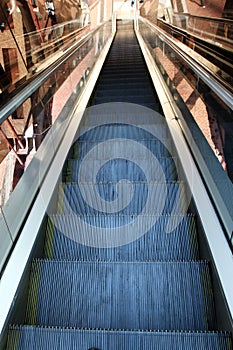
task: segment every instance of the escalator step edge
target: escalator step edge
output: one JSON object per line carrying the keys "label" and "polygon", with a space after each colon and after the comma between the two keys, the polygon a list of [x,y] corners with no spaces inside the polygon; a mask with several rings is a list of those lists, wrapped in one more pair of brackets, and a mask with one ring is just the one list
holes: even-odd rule
{"label": "escalator step edge", "polygon": [[152,331],[109,330],[93,329],[75,329],[52,327],[14,326],[10,329],[8,339],[7,350],[25,350],[29,349],[40,350],[62,350],[66,349],[73,350],[87,350],[91,349],[102,350],[166,350],[170,349],[177,350],[191,350],[195,349],[202,350],[232,350],[232,341],[230,335],[226,333],[190,332],[174,332]]}

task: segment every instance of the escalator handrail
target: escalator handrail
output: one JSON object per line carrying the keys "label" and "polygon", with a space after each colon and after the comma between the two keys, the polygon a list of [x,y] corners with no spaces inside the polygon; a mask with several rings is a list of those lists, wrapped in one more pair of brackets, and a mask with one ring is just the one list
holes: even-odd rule
{"label": "escalator handrail", "polygon": [[[182,120],[182,113],[173,97],[173,94],[163,77],[144,39],[138,31],[137,36],[153,82],[159,96],[162,105],[165,118],[181,163],[183,171],[192,192],[192,196],[203,227],[211,254],[211,258],[214,263],[222,289],[230,319],[232,320],[233,316],[233,285],[229,276],[233,264],[232,255],[232,249],[226,236],[222,222],[219,217],[205,182],[201,174],[199,164],[195,160],[194,153],[191,148],[196,144],[192,139],[188,139],[184,129],[179,121]],[[232,218],[230,217],[231,226],[232,228]]]}
{"label": "escalator handrail", "polygon": [[[94,65],[92,73],[89,76],[85,87],[78,99],[72,107],[68,109],[69,118],[65,118],[65,127],[59,122],[62,131],[58,140],[56,127],[54,131],[53,140],[49,138],[50,144],[54,142],[53,146],[54,152],[54,156],[50,162],[45,166],[42,176],[35,190],[36,194],[29,204],[29,208],[21,219],[22,225],[12,248],[5,261],[4,267],[1,272],[2,273],[0,287],[0,297],[2,304],[0,315],[0,341],[9,320],[9,315],[12,309],[12,304],[15,300],[21,280],[25,273],[26,268],[32,257],[32,250],[36,244],[38,235],[57,182],[60,180],[60,172],[72,144],[82,117],[91,95],[112,42],[114,35],[112,31],[112,35],[108,37],[104,47],[100,51],[100,55]],[[14,209],[17,210],[17,205]],[[42,156],[44,151],[42,149]],[[40,152],[41,148],[37,151]]]}
{"label": "escalator handrail", "polygon": [[[191,132],[189,126],[186,121],[183,117],[180,110],[176,115],[177,121],[187,142],[187,144],[192,145],[190,149],[201,173],[207,189],[211,199],[212,197],[212,203],[215,209],[218,214],[224,228],[224,234],[228,242],[230,249],[232,249],[232,227],[233,221],[231,213],[229,209],[229,202],[227,198],[230,196],[231,198],[231,187],[226,191],[222,193],[220,186],[222,186],[222,182],[213,178],[213,172],[216,171],[215,165],[211,166],[211,169],[206,163],[205,158],[202,157],[204,153],[207,157],[211,154],[207,153],[212,149],[208,148],[199,148],[192,133],[193,131],[192,129]],[[223,180],[224,182],[224,186],[229,183],[229,186],[231,186],[231,182],[226,175]],[[204,137],[202,133],[198,127],[197,129],[198,135]],[[220,165],[219,164],[216,157],[216,164]],[[177,110],[180,109],[176,106]]]}
{"label": "escalator handrail", "polygon": [[60,57],[47,67],[35,74],[30,74],[27,81],[22,85],[14,91],[8,95],[6,101],[0,108],[0,125],[21,105],[37,90],[42,86],[45,81],[63,64],[73,55],[76,50],[77,50],[97,32],[107,22],[103,22],[98,26],[82,37],[80,39],[67,49],[64,52],[61,57]]}
{"label": "escalator handrail", "polygon": [[[173,37],[177,39],[199,54],[210,62],[210,67],[214,65],[220,68],[220,70],[226,73],[228,77],[232,77],[233,73],[233,68],[232,51],[228,46],[220,44],[212,39],[208,39],[207,37],[203,37],[193,32],[188,29],[181,27],[175,25],[167,22],[159,18],[157,21],[159,27],[164,30]],[[226,77],[222,82],[229,91],[233,92],[233,87]],[[224,74],[218,74],[218,78],[223,79]]]}
{"label": "escalator handrail", "polygon": [[[104,47],[100,51],[100,55],[93,65],[93,72],[89,74],[80,96],[75,101],[71,99],[72,106],[69,103],[69,108],[65,108],[66,119],[61,112],[61,118],[57,118],[30,163],[28,168],[11,194],[6,204],[1,208],[0,215],[0,229],[1,227],[0,240],[3,236],[4,240],[3,249],[0,249],[0,277],[11,255],[12,250],[21,233],[35,203],[40,193],[41,187],[58,152],[73,116],[75,109],[79,110],[79,115],[86,109],[82,106],[85,99],[87,105],[86,96],[84,99],[84,93],[88,96],[87,91],[90,95],[90,86],[94,85],[91,89],[93,90],[95,84],[98,77],[96,75],[102,60],[103,53],[109,45],[108,42],[112,40],[112,36],[108,37]],[[88,35],[87,39],[92,36],[104,25],[108,24],[109,21],[106,21]],[[49,150],[49,152],[45,151],[46,146]],[[68,141],[64,147],[68,147]],[[34,165],[36,165],[36,172],[34,169]],[[45,158],[45,163],[41,161]],[[48,191],[46,191],[46,196],[48,195]],[[10,226],[9,222],[12,219]],[[50,69],[47,74],[49,75]]]}
{"label": "escalator handrail", "polygon": [[[214,47],[216,47],[216,50],[222,49],[230,55],[231,53],[232,55],[232,50],[230,50],[229,46],[224,46],[219,44],[218,42],[206,39],[199,35],[195,33],[195,35],[193,32],[186,28],[180,27],[178,26],[167,22],[162,19],[158,19],[157,21],[158,23],[162,23],[162,25],[169,28],[172,32],[173,33],[180,35],[183,37],[187,38],[191,36],[191,37],[195,39],[195,45],[197,40],[200,42],[207,42],[207,40],[208,40],[208,44],[210,44]],[[217,50],[216,53],[217,54],[218,54]],[[159,26],[161,29],[160,25]]]}
{"label": "escalator handrail", "polygon": [[182,13],[175,12],[174,11],[173,16],[182,17],[182,18],[185,17],[200,19],[204,19],[209,22],[212,21],[218,23],[227,23],[233,25],[233,20],[228,18],[213,17],[194,15],[189,13],[185,13],[185,12],[181,14]]}
{"label": "escalator handrail", "polygon": [[146,19],[140,16],[140,20],[157,32],[164,42],[168,44],[173,50],[190,68],[193,71],[204,81],[206,85],[210,87],[216,94],[216,95],[220,97],[231,110],[233,110],[233,94],[221,84],[220,79],[217,79],[209,69],[205,65],[200,63],[193,55],[193,50],[189,49],[192,51],[192,56],[188,51],[186,45],[182,43],[178,40],[174,38],[163,30]]}
{"label": "escalator handrail", "polygon": [[[196,28],[195,25],[199,23],[199,27],[202,22],[206,22],[208,26],[207,28],[211,28],[211,24],[217,26],[221,26],[225,25],[233,27],[233,21],[232,19],[224,18],[210,17],[202,16],[198,16],[187,13],[173,13],[173,19],[182,21],[186,20],[186,25],[188,22],[188,29],[193,32],[198,32],[198,31],[203,34],[200,35],[203,35],[207,37],[213,37],[214,41],[219,43],[221,46],[223,42],[224,44],[229,47],[232,43],[232,39],[226,37],[222,35],[219,35],[210,31],[208,31],[208,29],[204,31],[200,28]],[[194,27],[192,27],[192,22],[190,27],[189,22],[189,21],[194,21]],[[184,28],[182,27],[182,23],[181,26],[183,30]]]}

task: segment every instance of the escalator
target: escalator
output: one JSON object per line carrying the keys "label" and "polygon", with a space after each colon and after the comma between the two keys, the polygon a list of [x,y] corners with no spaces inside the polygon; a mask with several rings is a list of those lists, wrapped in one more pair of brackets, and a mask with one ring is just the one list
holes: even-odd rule
{"label": "escalator", "polygon": [[43,256],[32,261],[24,325],[10,325],[6,350],[49,349],[111,350],[160,349],[232,349],[231,335],[218,329],[215,310],[211,268],[208,261],[202,260],[199,250],[200,233],[191,207],[185,214],[187,195],[187,182],[179,177],[177,158],[168,128],[160,114],[162,110],[134,33],[132,22],[118,21],[117,33],[96,85],[87,110],[62,172],[62,179],[55,194],[56,208],[45,224]]}

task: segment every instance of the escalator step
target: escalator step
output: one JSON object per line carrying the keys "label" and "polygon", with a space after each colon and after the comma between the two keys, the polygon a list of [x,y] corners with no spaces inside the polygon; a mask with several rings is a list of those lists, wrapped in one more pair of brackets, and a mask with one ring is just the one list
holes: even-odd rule
{"label": "escalator step", "polygon": [[[141,183],[124,180],[117,182],[93,183],[87,179],[87,183],[80,180],[79,184],[74,183],[60,184],[58,189],[57,198],[57,209],[59,213],[65,214],[88,215],[98,215],[104,213],[124,215],[136,215],[141,214],[145,215],[156,214],[185,214],[187,209],[186,205],[188,193],[184,182],[156,182],[152,183],[142,182]],[[92,176],[92,173],[88,175]]]}
{"label": "escalator step", "polygon": [[117,91],[113,94],[115,95],[107,96],[109,95],[101,96],[102,97],[99,96],[92,99],[92,105],[97,104],[99,104],[111,102],[127,102],[132,103],[146,105],[147,103],[154,104],[156,107],[156,103],[158,106],[160,105],[157,103],[156,102],[154,97],[152,96],[154,95],[134,95],[131,93],[130,95],[126,94],[125,95],[123,91]]}
{"label": "escalator step", "polygon": [[[166,147],[164,139],[164,143],[157,139],[142,139],[134,140],[118,138],[119,139],[112,139],[106,140],[101,143],[98,141],[84,141],[75,143],[72,148],[72,153],[70,153],[70,157],[77,159],[83,159],[89,152],[88,159],[109,159],[109,155],[111,154],[111,159],[115,158],[119,158],[119,155],[126,153],[123,151],[127,149],[128,158],[132,160],[145,158],[147,153],[148,163],[151,159],[151,156],[155,156],[159,158],[167,157],[171,157],[169,151],[171,148],[171,139],[166,140]],[[131,146],[134,144],[135,148]]]}
{"label": "escalator step", "polygon": [[[167,126],[161,123],[151,124],[151,120],[148,117],[148,113],[142,117],[140,113],[137,116],[134,112],[130,121],[128,114],[126,120],[126,115],[127,111],[123,111],[125,112],[124,119],[125,117],[125,123],[129,122],[129,124],[124,124],[119,122],[119,117],[114,108],[112,113],[108,112],[104,121],[104,111],[99,115],[95,109],[94,113],[92,115],[90,109],[88,112],[88,120],[86,120],[85,125],[79,128],[79,137],[77,141],[93,142],[104,141],[111,139],[127,139],[134,140],[141,143],[141,140],[156,140],[156,136],[159,137],[158,142],[166,143],[170,136]],[[114,122],[114,118],[118,124],[109,124],[109,116]],[[154,119],[156,115],[153,111],[151,117]],[[108,106],[111,111],[111,106],[106,105],[106,109]],[[148,109],[144,108],[144,112],[146,113]],[[155,131],[157,135],[153,135],[153,131]],[[117,104],[117,108],[120,107],[118,102]],[[146,123],[142,125],[138,124],[138,123]],[[162,117],[160,122],[163,122]],[[115,112],[117,114],[112,114]],[[146,124],[146,129],[144,128]],[[137,123],[136,125],[132,124]]]}
{"label": "escalator step", "polygon": [[[90,101],[91,105],[97,105],[109,102],[135,103],[159,112],[161,111],[161,107],[155,94],[152,82],[140,48],[133,29],[132,24],[128,28],[122,27],[123,31],[117,31],[113,44],[106,59],[106,60],[95,89],[96,92]],[[101,90],[106,92],[105,93],[99,92]]]}
{"label": "escalator step", "polygon": [[[104,90],[100,90],[98,89],[95,95],[97,98],[100,97],[102,98],[110,96],[110,97],[115,96],[136,96],[134,97],[139,96],[137,97],[144,96],[153,96],[153,90],[149,90],[148,92],[148,89],[140,88],[137,89],[134,87],[130,89],[125,89],[121,91],[120,89],[118,90],[112,89]],[[155,100],[155,97],[152,99]],[[151,95],[150,93],[151,91]]]}
{"label": "escalator step", "polygon": [[196,332],[158,332],[146,331],[108,330],[90,330],[44,327],[20,326],[10,328],[7,349],[5,350],[27,350],[31,349],[40,350],[62,350],[66,349],[73,350],[86,350],[90,349],[103,350],[166,350],[170,349],[175,350],[228,350],[232,350],[232,341],[230,335],[225,333]]}
{"label": "escalator step", "polygon": [[31,277],[27,310],[26,324],[32,324],[52,326],[115,329],[145,329],[188,330],[213,330],[215,326],[213,315],[213,302],[208,265],[204,262],[131,262],[90,262],[37,260],[32,264]]}
{"label": "escalator step", "polygon": [[194,217],[189,215],[182,216],[176,215],[171,216],[169,215],[162,216],[150,215],[126,216],[120,215],[78,216],[72,214],[68,215],[54,215],[49,217],[47,225],[45,243],[45,257],[59,260],[62,259],[79,260],[98,261],[142,261],[195,260],[199,259],[197,237]]}
{"label": "escalator step", "polygon": [[146,108],[159,113],[161,112],[161,109],[160,104],[154,102],[152,103],[148,103],[150,102],[145,103],[135,104],[135,98],[133,102],[126,99],[123,102],[123,99],[120,99],[120,101],[116,101],[114,98],[113,100],[107,101],[98,101],[98,103],[92,105],[95,106],[100,106],[106,103],[112,103],[119,102],[123,104],[128,103],[133,103],[136,105],[134,106],[139,106],[146,107]]}
{"label": "escalator step", "polygon": [[[149,83],[148,78],[145,73],[144,75],[140,75],[138,78],[137,75],[133,75],[129,77],[126,76],[128,75],[116,77],[118,76],[115,75],[113,76],[106,75],[101,77],[99,83],[104,84],[109,82],[114,81],[114,85],[116,85],[119,83],[126,82],[126,83],[130,82],[138,84],[139,83],[143,84],[145,83]],[[98,90],[98,85],[97,88]]]}
{"label": "escalator step", "polygon": [[127,61],[123,61],[122,63],[118,61],[116,65],[116,63],[114,64],[110,62],[106,62],[107,65],[102,69],[102,71],[105,75],[105,73],[118,72],[122,72],[126,73],[131,72],[135,74],[135,70],[136,72],[140,71],[144,71],[145,73],[145,65],[142,61],[142,63],[138,62],[138,63],[133,60],[132,61],[128,60]]}
{"label": "escalator step", "polygon": [[[89,107],[85,112],[85,118],[77,133],[77,139],[81,129],[91,127],[90,135],[94,132],[93,136],[96,136],[99,141],[98,131],[100,130],[101,139],[103,134],[103,129],[107,139],[116,137],[119,138],[146,139],[154,139],[165,140],[171,137],[165,119],[162,115],[143,106],[127,103],[114,102],[112,103],[107,103],[100,106]],[[108,130],[110,135],[117,134],[114,136],[108,137]],[[94,138],[90,138],[89,141],[95,140]],[[122,129],[119,132],[118,129]]]}
{"label": "escalator step", "polygon": [[[110,77],[115,79],[119,79],[123,78],[130,79],[135,77],[135,71],[125,71],[117,70],[119,71],[113,70],[106,72],[103,70],[101,73],[100,77],[100,81],[103,78],[110,78]],[[145,77],[146,75],[145,69],[139,69],[141,70],[137,70],[136,74],[138,78]]]}
{"label": "escalator step", "polygon": [[131,78],[132,82],[127,80],[122,82],[123,81],[117,81],[117,83],[113,83],[111,79],[110,80],[106,80],[103,82],[101,81],[98,86],[98,89],[95,91],[101,91],[110,90],[114,89],[116,91],[120,90],[123,91],[136,90],[143,89],[144,91],[151,90],[151,86],[149,82],[147,80],[143,79],[143,82],[140,82],[140,80],[137,81]]}
{"label": "escalator step", "polygon": [[132,162],[131,160],[118,158],[119,159],[111,159],[104,163],[103,160],[85,159],[81,160],[69,159],[67,163],[66,175],[64,178],[66,183],[69,182],[73,182],[74,183],[79,181],[79,175],[81,170],[82,172],[85,166],[86,172],[93,171],[98,168],[97,176],[95,182],[106,182],[110,181],[114,182],[119,181],[122,179],[126,179],[129,181],[140,182],[152,179],[155,181],[161,180],[161,174],[167,180],[177,180],[177,173],[175,163],[173,158],[167,157],[156,159],[157,163],[157,169],[153,166],[155,165],[152,159],[137,158]]}
{"label": "escalator step", "polygon": [[127,103],[125,102],[133,103],[137,104],[136,103],[151,109],[159,112],[160,108],[160,105],[154,101],[154,100],[150,95],[148,98],[143,96],[144,97],[134,96],[121,96],[119,97],[112,97],[94,98],[92,101],[92,105],[97,105],[105,103],[118,102]]}
{"label": "escalator step", "polygon": [[106,60],[105,64],[102,70],[103,73],[109,73],[119,71],[127,73],[128,72],[134,72],[134,74],[137,74],[137,71],[144,71],[146,74],[147,70],[143,60],[135,60],[134,56],[133,58],[128,57],[126,58],[124,58],[110,59]]}

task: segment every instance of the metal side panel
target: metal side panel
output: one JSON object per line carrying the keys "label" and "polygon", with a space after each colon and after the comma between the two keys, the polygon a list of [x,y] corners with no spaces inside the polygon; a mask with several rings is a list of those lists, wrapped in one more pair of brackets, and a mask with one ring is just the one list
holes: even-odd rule
{"label": "metal side panel", "polygon": [[223,291],[225,296],[231,318],[233,320],[233,285],[231,276],[233,269],[233,264],[232,253],[229,246],[220,223],[210,199],[202,180],[194,161],[190,154],[188,146],[185,140],[181,129],[177,120],[177,118],[181,117],[181,113],[174,101],[172,95],[168,89],[142,37],[139,32],[136,32],[137,37],[145,59],[155,87],[161,103],[166,120],[179,156],[184,169],[185,175],[188,181],[192,194],[208,243]]}
{"label": "metal side panel", "polygon": [[[96,63],[92,73],[80,98],[72,112],[72,116],[70,119],[69,126],[62,136],[62,141],[60,145],[53,146],[55,156],[50,165],[44,171],[46,175],[42,183],[37,183],[37,194],[32,207],[13,251],[3,273],[0,283],[0,298],[1,302],[0,319],[0,335],[1,333],[0,343],[6,328],[6,320],[8,319],[10,311],[22,277],[36,240],[40,226],[46,213],[47,208],[60,175],[61,170],[70,147],[72,143],[91,94],[95,85],[106,56],[111,45],[115,33],[113,33],[101,53],[99,59]],[[20,203],[22,196],[24,192],[21,185],[15,195],[16,201],[14,206],[14,210],[21,210]],[[30,175],[30,183],[22,184],[25,191],[30,191],[30,186],[32,186],[34,181],[33,174]],[[35,171],[34,176],[38,178],[41,175],[36,172],[40,167],[41,158],[37,156],[34,161],[39,163],[35,170],[31,167],[33,172]],[[54,131],[51,142],[55,141],[57,136],[61,136]],[[21,212],[21,223],[26,214],[24,207]],[[8,220],[12,220],[11,214],[7,215]],[[46,149],[51,146],[50,141],[48,141]],[[33,197],[27,200],[33,200]],[[61,129],[57,132],[62,132]],[[45,152],[46,150],[40,151]]]}

